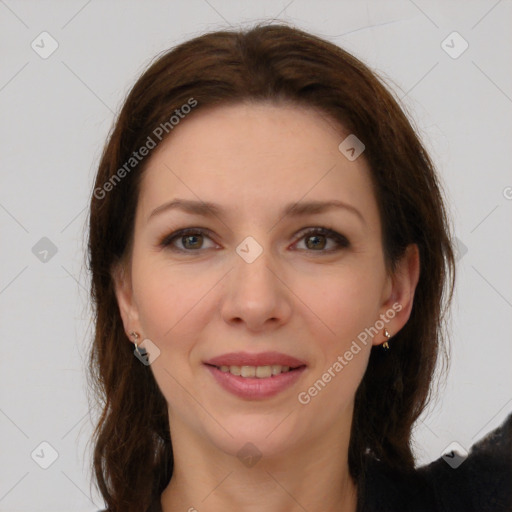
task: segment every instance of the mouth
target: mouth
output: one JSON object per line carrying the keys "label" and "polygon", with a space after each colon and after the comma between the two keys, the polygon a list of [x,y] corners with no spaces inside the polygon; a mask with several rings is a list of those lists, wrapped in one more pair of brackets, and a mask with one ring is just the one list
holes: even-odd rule
{"label": "mouth", "polygon": [[307,367],[306,361],[280,352],[272,351],[270,352],[252,353],[246,352],[226,353],[203,362],[204,366],[213,378],[212,382],[218,384],[220,388],[240,398],[247,400],[262,400],[276,395],[294,386],[301,377]]}
{"label": "mouth", "polygon": [[252,401],[258,401],[268,399],[293,388],[301,378],[302,374],[306,371],[307,366],[304,363],[299,366],[291,367],[287,365],[263,365],[259,366],[243,365],[216,365],[209,363],[205,363],[204,367],[213,378],[212,383],[219,385],[221,389],[240,399]]}
{"label": "mouth", "polygon": [[270,365],[256,366],[244,365],[240,366],[234,365],[229,366],[227,365],[214,365],[206,363],[206,365],[215,368],[221,372],[248,379],[254,378],[259,379],[263,379],[274,378],[279,375],[299,370],[305,368],[307,365],[301,365],[293,367],[282,365]]}

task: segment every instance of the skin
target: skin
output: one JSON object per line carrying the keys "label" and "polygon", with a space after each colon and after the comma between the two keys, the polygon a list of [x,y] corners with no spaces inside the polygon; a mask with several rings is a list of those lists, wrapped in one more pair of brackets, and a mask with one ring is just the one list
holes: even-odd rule
{"label": "skin", "polygon": [[[394,275],[387,274],[383,254],[380,218],[364,154],[351,163],[337,148],[348,133],[314,109],[262,103],[250,103],[199,110],[181,122],[151,156],[142,182],[136,214],[134,244],[128,262],[115,270],[116,293],[126,332],[136,331],[156,345],[161,353],[149,367],[167,401],[175,465],[174,475],[161,497],[163,512],[192,510],[297,511],[356,511],[356,487],[348,472],[348,445],[355,393],[366,369],[371,347],[386,341],[382,328],[346,365],[306,406],[298,402],[298,393],[305,391],[348,349],[361,331],[372,326],[397,303],[402,309],[384,324],[392,337],[405,325],[410,315],[419,273],[418,247],[411,244]],[[233,351],[261,352],[275,350],[307,361],[307,368],[295,385],[272,398],[253,400],[238,398],[220,387],[203,364],[206,359]],[[226,208],[226,215],[208,218],[173,209],[148,218],[154,209],[175,198],[214,202]],[[357,208],[365,221],[344,208],[300,217],[279,214],[286,204],[306,201],[338,199]],[[180,228],[206,228],[212,233],[191,240],[181,235],[172,244],[189,253],[180,253],[158,246],[162,239]],[[262,247],[263,253],[250,264],[237,254],[236,247],[249,235]],[[304,234],[312,227],[329,227],[348,238],[350,246],[337,248],[336,240]],[[245,467],[236,454],[248,441],[255,445],[262,457],[253,467]]]}

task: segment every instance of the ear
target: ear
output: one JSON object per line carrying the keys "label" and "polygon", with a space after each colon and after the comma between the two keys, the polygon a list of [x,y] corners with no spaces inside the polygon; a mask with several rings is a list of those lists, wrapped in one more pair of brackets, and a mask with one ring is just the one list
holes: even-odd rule
{"label": "ear", "polygon": [[[398,263],[395,272],[389,276],[385,291],[383,297],[383,301],[380,312],[383,319],[387,319],[386,328],[391,337],[397,334],[407,322],[410,316],[413,306],[414,296],[420,273],[420,263],[419,250],[417,244],[410,244],[406,249],[405,253]],[[384,336],[383,331],[374,337],[373,344],[376,345],[386,342],[388,338]]]}
{"label": "ear", "polygon": [[140,333],[139,313],[134,299],[131,278],[131,268],[128,262],[124,261],[117,264],[113,267],[112,276],[116,296],[125,331],[130,339],[129,333],[133,331]]}

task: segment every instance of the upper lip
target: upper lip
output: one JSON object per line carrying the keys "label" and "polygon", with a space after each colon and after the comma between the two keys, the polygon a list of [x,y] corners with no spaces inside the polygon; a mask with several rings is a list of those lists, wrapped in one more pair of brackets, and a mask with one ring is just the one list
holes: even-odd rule
{"label": "upper lip", "polygon": [[205,361],[205,364],[216,366],[260,366],[275,365],[288,366],[291,368],[295,368],[306,365],[305,361],[296,358],[279,352],[265,352],[253,354],[246,352],[238,352],[234,353],[228,353],[220,355]]}

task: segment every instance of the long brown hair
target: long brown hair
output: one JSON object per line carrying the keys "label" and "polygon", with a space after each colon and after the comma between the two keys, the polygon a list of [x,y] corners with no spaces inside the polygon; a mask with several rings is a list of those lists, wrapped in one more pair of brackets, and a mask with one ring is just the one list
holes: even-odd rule
{"label": "long brown hair", "polygon": [[420,276],[409,321],[392,339],[392,350],[383,354],[379,347],[372,348],[369,365],[356,395],[349,451],[349,470],[354,479],[363,479],[366,453],[396,468],[414,468],[410,430],[429,400],[436,363],[446,344],[444,319],[453,295],[455,268],[449,221],[443,201],[441,184],[430,159],[407,118],[380,78],[359,60],[332,43],[290,26],[260,24],[247,31],[217,31],[191,39],[157,57],[132,87],[112,129],[100,161],[90,205],[88,251],[95,330],[88,369],[101,415],[94,431],[94,471],[100,489],[110,512],[142,512],[160,496],[172,476],[173,460],[166,403],[149,367],[143,365],[133,356],[133,345],[127,340],[114,291],[112,271],[131,251],[140,179],[150,157],[127,167],[133,153],[146,144],[157,126],[168,126],[161,140],[172,135],[169,117],[193,98],[197,103],[192,112],[208,107],[246,101],[288,102],[313,107],[357,136],[365,145],[364,157],[369,163],[383,227],[383,247],[386,264],[391,273],[408,244],[418,244],[420,256]]}

